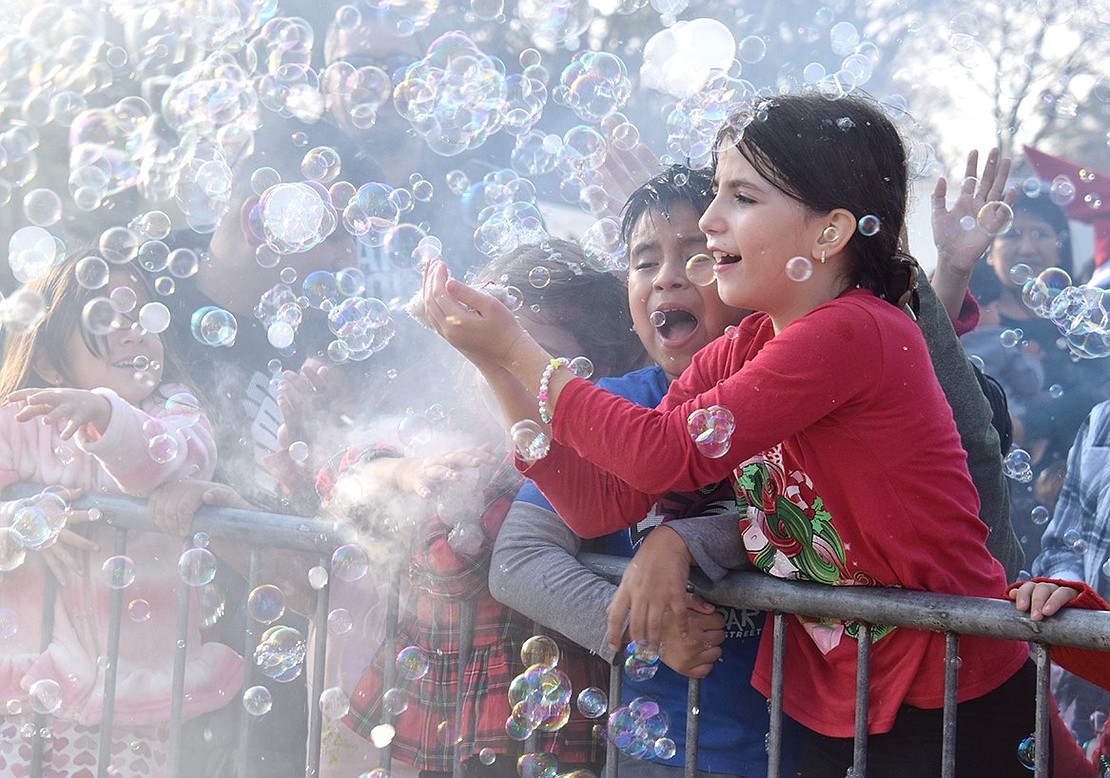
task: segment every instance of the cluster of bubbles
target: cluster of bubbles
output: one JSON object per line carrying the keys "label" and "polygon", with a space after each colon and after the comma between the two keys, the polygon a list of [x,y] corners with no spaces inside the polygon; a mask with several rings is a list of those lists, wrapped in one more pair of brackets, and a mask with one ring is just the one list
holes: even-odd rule
{"label": "cluster of bubbles", "polygon": [[510,427],[510,436],[516,457],[527,463],[535,462],[545,457],[550,449],[551,440],[538,423],[530,419],[524,419],[516,422]]}
{"label": "cluster of bubbles", "polygon": [[0,572],[11,571],[21,566],[25,560],[27,550],[40,550],[48,548],[56,543],[60,532],[65,529],[70,512],[66,491],[56,487],[48,487],[36,495],[19,501],[13,506],[9,525],[0,529]]}
{"label": "cluster of bubbles", "polygon": [[[1050,320],[1056,325],[1069,352],[1075,359],[1093,359],[1110,356],[1110,292],[1092,285],[1073,285],[1070,275],[1061,268],[1051,267],[1036,275],[1028,265],[1019,262],[1010,269],[1010,280],[1022,287],[1022,299],[1027,308],[1040,317]],[[1019,345],[1024,335],[1019,329],[1001,331],[1000,341],[1005,348]]]}
{"label": "cluster of bubbles", "polygon": [[618,708],[611,713],[608,720],[607,735],[610,741],[623,753],[637,759],[669,758],[675,755],[675,743],[667,736],[670,724],[669,718],[656,701],[648,697],[636,697],[627,704]]}
{"label": "cluster of bubbles", "polygon": [[254,651],[254,663],[264,675],[280,683],[288,683],[301,675],[306,654],[306,642],[301,632],[294,628],[282,625],[276,625],[266,630],[261,637]]}
{"label": "cluster of bubbles", "polygon": [[539,635],[527,639],[521,649],[521,658],[527,669],[511,681],[508,694],[511,713],[506,723],[506,732],[512,740],[524,741],[535,732],[554,732],[565,726],[570,717],[572,690],[570,681],[564,672],[557,667],[560,656],[559,648],[550,637]]}
{"label": "cluster of bubbles", "polygon": [[536,204],[536,190],[532,182],[510,169],[502,169],[486,174],[481,180],[468,185],[461,197],[464,212],[475,220],[474,246],[491,259],[496,259],[522,245],[540,243],[548,239],[542,216]]}
{"label": "cluster of bubbles", "polygon": [[626,657],[624,663],[625,676],[631,681],[640,682],[652,679],[658,670],[661,659],[659,647],[645,640],[633,640],[626,647]]}
{"label": "cluster of bubbles", "polygon": [[731,444],[731,437],[735,429],[735,420],[733,414],[726,407],[714,405],[708,408],[692,411],[687,420],[688,432],[698,451],[703,455],[710,458],[720,458],[728,452]]}
{"label": "cluster of bubbles", "polygon": [[562,72],[559,86],[553,93],[553,98],[558,102],[567,106],[584,122],[598,123],[623,107],[631,95],[632,89],[625,64],[618,56],[606,52],[582,51],[577,54]]}
{"label": "cluster of bubbles", "polygon": [[1005,456],[1003,462],[1003,471],[1005,476],[1021,483],[1028,483],[1032,481],[1033,473],[1031,458],[1027,450],[1014,446]]}

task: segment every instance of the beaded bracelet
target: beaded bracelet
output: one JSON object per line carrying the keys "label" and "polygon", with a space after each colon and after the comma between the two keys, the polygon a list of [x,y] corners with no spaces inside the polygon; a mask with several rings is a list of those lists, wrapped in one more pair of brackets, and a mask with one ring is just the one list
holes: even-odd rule
{"label": "beaded bracelet", "polygon": [[541,376],[537,398],[538,406],[541,420],[545,423],[550,423],[552,418],[551,412],[548,406],[548,386],[551,377],[558,368],[569,366],[569,360],[564,357],[552,358],[545,368]]}

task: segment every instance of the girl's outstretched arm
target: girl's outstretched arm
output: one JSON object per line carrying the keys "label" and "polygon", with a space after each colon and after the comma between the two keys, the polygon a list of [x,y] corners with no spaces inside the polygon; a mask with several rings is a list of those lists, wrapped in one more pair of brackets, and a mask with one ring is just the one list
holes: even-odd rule
{"label": "girl's outstretched arm", "polygon": [[58,387],[54,388],[30,388],[18,390],[8,395],[4,403],[22,402],[26,403],[13,418],[21,422],[41,417],[44,424],[52,425],[62,421],[67,422],[60,434],[61,440],[69,440],[79,430],[87,424],[92,425],[98,434],[103,434],[110,421],[112,406],[106,397],[88,390]]}

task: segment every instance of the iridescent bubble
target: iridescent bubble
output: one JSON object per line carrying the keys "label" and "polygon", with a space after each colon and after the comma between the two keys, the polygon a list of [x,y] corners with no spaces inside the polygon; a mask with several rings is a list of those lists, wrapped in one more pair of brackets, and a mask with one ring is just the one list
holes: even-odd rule
{"label": "iridescent bubble", "polygon": [[1020,344],[1024,333],[1019,329],[1004,329],[999,334],[999,343],[1005,348],[1014,348]]}
{"label": "iridescent bubble", "polygon": [[392,688],[383,693],[382,706],[384,711],[392,715],[398,715],[406,711],[409,705],[408,693],[403,688]]}
{"label": "iridescent bubble", "polygon": [[137,256],[139,245],[139,236],[131,230],[124,227],[112,227],[102,233],[99,240],[99,251],[101,256],[111,264],[123,264],[133,259]]}
{"label": "iridescent bubble", "polygon": [[319,590],[326,586],[329,578],[327,569],[321,566],[314,566],[308,570],[308,581],[312,589]]}
{"label": "iridescent bubble", "polygon": [[1017,760],[1024,766],[1030,770],[1035,769],[1036,757],[1036,740],[1034,735],[1030,734],[1021,740],[1017,746]]}
{"label": "iridescent bubble", "polygon": [[107,284],[109,279],[109,266],[102,258],[95,256],[87,256],[78,261],[75,267],[75,276],[78,283],[84,288],[92,290],[101,288]]}
{"label": "iridescent bubble", "polygon": [[365,576],[368,570],[369,562],[366,552],[356,544],[347,544],[336,549],[332,556],[331,563],[332,573],[341,580],[347,582],[354,582]]}
{"label": "iridescent bubble", "polygon": [[1005,476],[1021,483],[1029,483],[1033,477],[1030,454],[1023,449],[1015,447],[1007,454],[1003,461],[1003,470]]}
{"label": "iridescent bubble", "polygon": [[212,582],[215,576],[217,568],[217,561],[213,554],[205,548],[190,548],[182,553],[178,562],[178,571],[183,582],[190,586],[202,586]]}
{"label": "iridescent bubble", "polygon": [[1065,207],[1073,201],[1076,195],[1076,187],[1073,181],[1067,175],[1059,175],[1052,179],[1049,189],[1049,199],[1058,206]]}
{"label": "iridescent bubble", "polygon": [[1058,399],[1064,395],[1064,390],[1063,386],[1057,383],[1054,383],[1049,386],[1047,391],[1050,397],[1054,399]]}
{"label": "iridescent bubble", "polygon": [[594,366],[591,361],[586,356],[578,356],[571,359],[568,365],[568,368],[572,374],[579,378],[588,379],[593,375],[594,370]]}
{"label": "iridescent bubble", "polygon": [[151,615],[151,609],[148,601],[141,598],[137,598],[129,603],[127,607],[128,615],[132,622],[141,623],[149,620]]}
{"label": "iridescent bubble", "polygon": [[766,42],[762,37],[755,35],[749,35],[742,39],[738,45],[737,54],[738,58],[743,62],[749,64],[754,64],[763,60],[767,52],[767,46]]}
{"label": "iridescent bubble", "polygon": [[333,635],[340,635],[347,634],[353,628],[353,617],[347,609],[343,608],[336,608],[329,613],[327,621],[328,632]]}
{"label": "iridescent bubble", "polygon": [[550,270],[543,266],[536,266],[531,269],[528,274],[528,280],[530,285],[535,288],[540,289],[547,287],[551,280]]}
{"label": "iridescent bubble", "polygon": [[229,311],[212,306],[206,306],[194,312],[191,318],[191,330],[195,339],[202,344],[215,347],[229,347],[234,344],[237,333],[237,322],[234,315]]}
{"label": "iridescent bubble", "polygon": [[42,188],[30,190],[24,197],[23,204],[24,216],[31,224],[42,227],[46,227],[56,224],[62,218],[62,200],[53,190]]}
{"label": "iridescent bubble", "polygon": [[545,753],[524,753],[517,759],[517,771],[521,778],[555,778],[557,771],[557,760],[553,755]]}
{"label": "iridescent bubble", "polygon": [[580,691],[577,698],[577,706],[580,712],[587,718],[594,719],[604,715],[608,706],[608,699],[606,693],[601,689],[597,687],[589,687]]}
{"label": "iridescent bubble", "polygon": [[8,572],[16,569],[23,564],[26,554],[26,547],[20,533],[10,527],[0,527],[0,572]]}
{"label": "iridescent bubble", "polygon": [[997,236],[1008,232],[1012,227],[1014,215],[1010,205],[1001,201],[993,201],[984,204],[977,213],[977,224],[991,236]]}
{"label": "iridescent bubble", "polygon": [[696,410],[689,415],[687,425],[689,434],[699,452],[703,455],[712,458],[720,458],[728,452],[731,442],[731,436],[735,429],[735,421],[732,413],[724,406],[710,406],[709,408]]}
{"label": "iridescent bubble", "polygon": [[881,228],[881,220],[876,216],[868,214],[860,218],[858,222],[858,229],[861,235],[867,237],[871,237],[877,234]]}
{"label": "iridescent bubble", "polygon": [[60,685],[55,679],[39,679],[31,684],[28,690],[28,695],[32,709],[37,713],[47,715],[55,713],[60,707],[62,703],[62,694]]}
{"label": "iridescent bubble", "polygon": [[521,647],[521,659],[526,668],[536,664],[548,667],[554,667],[559,663],[560,653],[558,646],[553,639],[545,635],[536,635],[527,639]]}
{"label": "iridescent bubble", "polygon": [[26,500],[15,511],[11,521],[11,526],[20,536],[26,548],[37,550],[51,545],[55,536],[45,514],[32,501]]}
{"label": "iridescent bubble", "polygon": [[530,419],[525,419],[515,422],[510,429],[510,437],[513,443],[515,455],[525,463],[537,461],[546,456],[550,448],[550,440],[538,423]]}
{"label": "iridescent bubble", "polygon": [[308,179],[327,184],[338,178],[341,168],[341,161],[339,153],[333,147],[321,146],[308,150],[302,160],[301,167],[303,175]]}
{"label": "iridescent bubble", "polygon": [[268,625],[280,618],[285,612],[285,596],[281,589],[275,585],[267,584],[259,586],[252,590],[248,596],[247,607],[249,615],[255,620]]}
{"label": "iridescent bubble", "polygon": [[133,560],[125,555],[118,555],[107,558],[102,565],[101,572],[108,587],[114,589],[122,589],[131,585],[135,579],[135,572]]}
{"label": "iridescent bubble", "polygon": [[656,740],[653,745],[653,752],[655,756],[660,759],[669,759],[674,757],[676,753],[676,746],[673,740],[667,737],[663,737]]}
{"label": "iridescent bubble", "polygon": [[1044,525],[1050,520],[1050,512],[1048,508],[1042,505],[1036,505],[1031,511],[1031,520],[1036,525]]}
{"label": "iridescent bubble", "polygon": [[785,267],[785,272],[788,279],[797,282],[803,282],[807,280],[812,276],[813,270],[813,264],[808,258],[800,256],[795,256],[788,260]]}
{"label": "iridescent bubble", "polygon": [[430,668],[429,662],[423,651],[418,646],[407,646],[399,651],[396,658],[397,674],[402,678],[410,681],[417,680],[426,676]]}
{"label": "iridescent bubble", "polygon": [[148,452],[152,460],[159,464],[167,464],[176,459],[179,453],[179,445],[176,437],[172,434],[165,433],[156,435],[149,440],[148,445]]}
{"label": "iridescent bubble", "polygon": [[661,310],[656,310],[651,313],[649,317],[649,321],[651,325],[657,328],[661,328],[667,323],[667,313]]}
{"label": "iridescent bubble", "polygon": [[1032,269],[1028,264],[1022,263],[1016,263],[1009,269],[1009,275],[1011,282],[1017,285],[1022,286],[1033,277],[1033,273]]}
{"label": "iridescent bubble", "polygon": [[159,334],[165,331],[170,325],[171,315],[165,304],[158,302],[150,302],[143,305],[139,312],[138,322],[147,332]]}
{"label": "iridescent bubble", "polygon": [[483,765],[489,766],[493,764],[496,760],[497,755],[491,748],[483,748],[479,753],[479,759]]}
{"label": "iridescent bubble", "polygon": [[710,254],[700,253],[692,256],[687,260],[685,268],[687,278],[697,286],[708,286],[716,282],[716,273],[714,268],[715,260]]}
{"label": "iridescent bubble", "polygon": [[350,709],[350,700],[340,687],[330,687],[321,692],[319,699],[319,707],[324,718],[328,721],[336,721],[346,716]]}
{"label": "iridescent bubble", "polygon": [[264,715],[272,709],[272,696],[270,691],[264,686],[254,686],[249,688],[243,693],[242,702],[245,710],[252,716],[259,717]]}
{"label": "iridescent bubble", "polygon": [[162,240],[168,236],[172,228],[172,223],[169,216],[162,211],[154,210],[146,213],[141,216],[138,221],[138,227],[141,235],[149,240]]}
{"label": "iridescent bubble", "polygon": [[171,252],[167,244],[160,240],[147,240],[140,245],[137,255],[138,261],[141,267],[149,272],[156,273],[164,271],[169,265]]}
{"label": "iridescent bubble", "polygon": [[271,323],[267,329],[267,338],[271,346],[280,351],[289,348],[294,342],[296,335],[296,331],[292,326],[285,322],[281,321],[276,321]]}
{"label": "iridescent bubble", "polygon": [[270,628],[262,635],[254,653],[254,662],[263,674],[279,682],[284,683],[294,680],[302,673],[306,650],[306,643],[302,634],[296,629],[286,626],[278,625]]}
{"label": "iridescent bubble", "polygon": [[199,256],[193,250],[186,248],[178,248],[168,254],[167,261],[167,269],[173,277],[181,279],[193,277],[199,270],[200,264]]}

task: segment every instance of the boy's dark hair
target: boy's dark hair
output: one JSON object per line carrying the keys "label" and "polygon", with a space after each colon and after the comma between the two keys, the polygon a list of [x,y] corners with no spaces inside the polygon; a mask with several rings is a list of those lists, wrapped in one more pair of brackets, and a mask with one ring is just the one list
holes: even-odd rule
{"label": "boy's dark hair", "polygon": [[693,169],[681,164],[674,164],[647,181],[631,194],[624,206],[621,224],[621,239],[627,244],[636,225],[644,214],[650,211],[657,211],[666,216],[674,205],[684,203],[690,205],[699,217],[707,208],[712,199],[711,191],[713,172],[709,168]]}
{"label": "boy's dark hair", "polygon": [[906,216],[908,175],[905,150],[897,128],[872,99],[853,95],[832,101],[814,91],[777,96],[755,108],[755,112],[733,115],[718,136],[718,149],[733,145],[760,175],[788,196],[816,213],[843,207],[859,220],[866,216],[878,217],[880,229],[869,237],[856,229],[846,247],[852,260],[848,281],[896,304],[907,290],[917,266],[901,261],[911,259],[900,251],[899,242]]}

